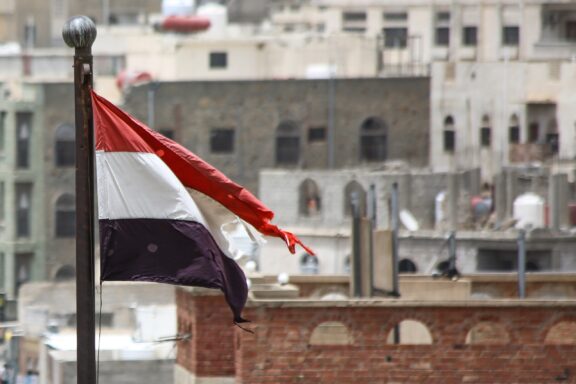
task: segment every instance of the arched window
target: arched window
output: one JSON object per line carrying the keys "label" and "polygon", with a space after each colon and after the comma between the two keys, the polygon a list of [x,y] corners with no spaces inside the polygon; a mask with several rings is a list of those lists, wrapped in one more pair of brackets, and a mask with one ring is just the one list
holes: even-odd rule
{"label": "arched window", "polygon": [[389,332],[387,338],[387,344],[421,345],[432,344],[433,340],[432,336],[427,326],[420,321],[411,319],[405,319],[397,323]]}
{"label": "arched window", "polygon": [[319,261],[317,256],[313,256],[307,253],[305,253],[301,256],[300,261],[300,270],[302,274],[318,274],[319,270]]}
{"label": "arched window", "polygon": [[353,343],[352,337],[347,327],[343,323],[335,321],[328,321],[320,324],[313,330],[309,342],[310,345],[349,345]]}
{"label": "arched window", "polygon": [[55,275],[54,279],[57,281],[64,281],[74,279],[76,275],[76,272],[74,267],[70,265],[64,265],[58,269]]}
{"label": "arched window", "polygon": [[466,344],[489,345],[493,345],[508,344],[510,341],[510,337],[505,327],[501,324],[494,321],[483,321],[478,323],[473,327],[469,331],[466,338]]}
{"label": "arched window", "polygon": [[480,130],[480,143],[481,147],[490,147],[491,145],[491,126],[490,119],[488,115],[484,115],[482,119],[482,122]]}
{"label": "arched window", "polygon": [[276,137],[276,165],[296,165],[299,163],[300,155],[300,130],[298,124],[293,121],[282,121],[277,128]]}
{"label": "arched window", "polygon": [[548,124],[546,134],[546,144],[548,145],[549,149],[552,154],[557,154],[559,150],[559,137],[556,119],[552,119]]}
{"label": "arched window", "polygon": [[387,139],[388,129],[384,121],[376,117],[370,117],[365,119],[360,128],[360,159],[364,161],[384,161],[387,157]]}
{"label": "arched window", "polygon": [[399,272],[402,273],[415,273],[417,272],[417,268],[415,263],[409,259],[403,259],[399,261]]}
{"label": "arched window", "polygon": [[444,121],[443,140],[443,147],[445,152],[454,152],[455,148],[455,144],[456,135],[454,125],[454,120],[452,116],[447,116]]}
{"label": "arched window", "polygon": [[514,114],[510,117],[509,126],[509,143],[514,144],[518,144],[520,141],[520,129],[519,120],[516,114]]}
{"label": "arched window", "polygon": [[75,237],[75,220],[76,216],[75,207],[75,197],[71,194],[63,194],[57,199],[55,207],[56,231],[56,237]]}
{"label": "arched window", "polygon": [[358,206],[360,215],[362,217],[366,215],[366,193],[362,186],[356,181],[350,181],[346,186],[344,192],[344,212],[345,216],[352,216],[352,204],[357,202]]}
{"label": "arched window", "polygon": [[306,216],[314,216],[318,214],[321,210],[321,202],[320,193],[317,185],[314,181],[310,179],[306,179],[300,184],[299,191],[299,210],[301,215]]}
{"label": "arched window", "polygon": [[55,136],[55,161],[57,167],[75,166],[75,128],[69,124],[63,124],[57,128]]}

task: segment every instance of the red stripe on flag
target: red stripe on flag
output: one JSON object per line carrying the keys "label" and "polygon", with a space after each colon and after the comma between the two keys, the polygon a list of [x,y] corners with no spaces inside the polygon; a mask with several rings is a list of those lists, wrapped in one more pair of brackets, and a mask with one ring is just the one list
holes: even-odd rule
{"label": "red stripe on flag", "polygon": [[161,135],[130,116],[96,93],[92,91],[92,103],[95,127],[96,150],[111,152],[135,152],[154,153],[161,158],[185,186],[197,190],[214,199],[254,227],[263,234],[280,238],[285,241],[291,253],[295,253],[295,245],[299,244],[310,254],[314,254],[312,250],[307,247],[292,233],[284,231],[269,222],[275,214],[269,209],[250,192],[229,179],[221,172],[207,163],[179,144]]}

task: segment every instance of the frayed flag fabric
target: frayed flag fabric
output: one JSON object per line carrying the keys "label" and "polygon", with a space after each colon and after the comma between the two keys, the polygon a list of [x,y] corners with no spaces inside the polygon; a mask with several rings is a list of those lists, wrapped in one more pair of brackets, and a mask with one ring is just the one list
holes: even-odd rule
{"label": "frayed flag fabric", "polygon": [[302,244],[298,238],[272,224],[273,212],[248,191],[182,146],[147,127],[92,91],[92,104],[95,130],[96,162],[102,281],[147,281],[219,289],[223,292],[237,323],[245,321],[240,315],[247,299],[248,289],[245,275],[235,260],[223,228],[230,223],[240,223],[249,230],[253,228],[265,235],[279,237],[285,241],[291,253],[295,252],[297,243],[310,254],[314,253]]}

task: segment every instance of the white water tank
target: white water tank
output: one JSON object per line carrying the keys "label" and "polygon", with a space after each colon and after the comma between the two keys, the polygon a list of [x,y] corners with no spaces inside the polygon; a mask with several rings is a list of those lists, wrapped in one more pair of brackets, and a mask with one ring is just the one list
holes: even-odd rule
{"label": "white water tank", "polygon": [[513,207],[513,218],[517,220],[516,224],[516,228],[522,229],[523,228],[541,228],[545,227],[545,206],[543,198],[533,193],[529,192],[519,196],[514,200]]}
{"label": "white water tank", "polygon": [[208,18],[210,21],[210,29],[204,33],[206,34],[213,34],[222,35],[226,29],[228,24],[228,12],[226,6],[216,3],[207,3],[198,7],[196,12],[197,16]]}

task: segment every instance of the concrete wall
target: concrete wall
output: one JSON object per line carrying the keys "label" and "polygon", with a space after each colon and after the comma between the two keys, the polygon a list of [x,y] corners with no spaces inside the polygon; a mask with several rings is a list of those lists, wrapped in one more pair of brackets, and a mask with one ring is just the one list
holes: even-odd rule
{"label": "concrete wall", "polygon": [[[98,365],[98,377],[101,382],[124,384],[159,383],[174,383],[174,372],[173,368],[174,364],[173,360],[166,359],[166,360],[104,361],[100,361]],[[60,380],[51,384],[73,384],[77,382],[77,364],[74,362],[62,362],[58,370],[61,375]]]}

